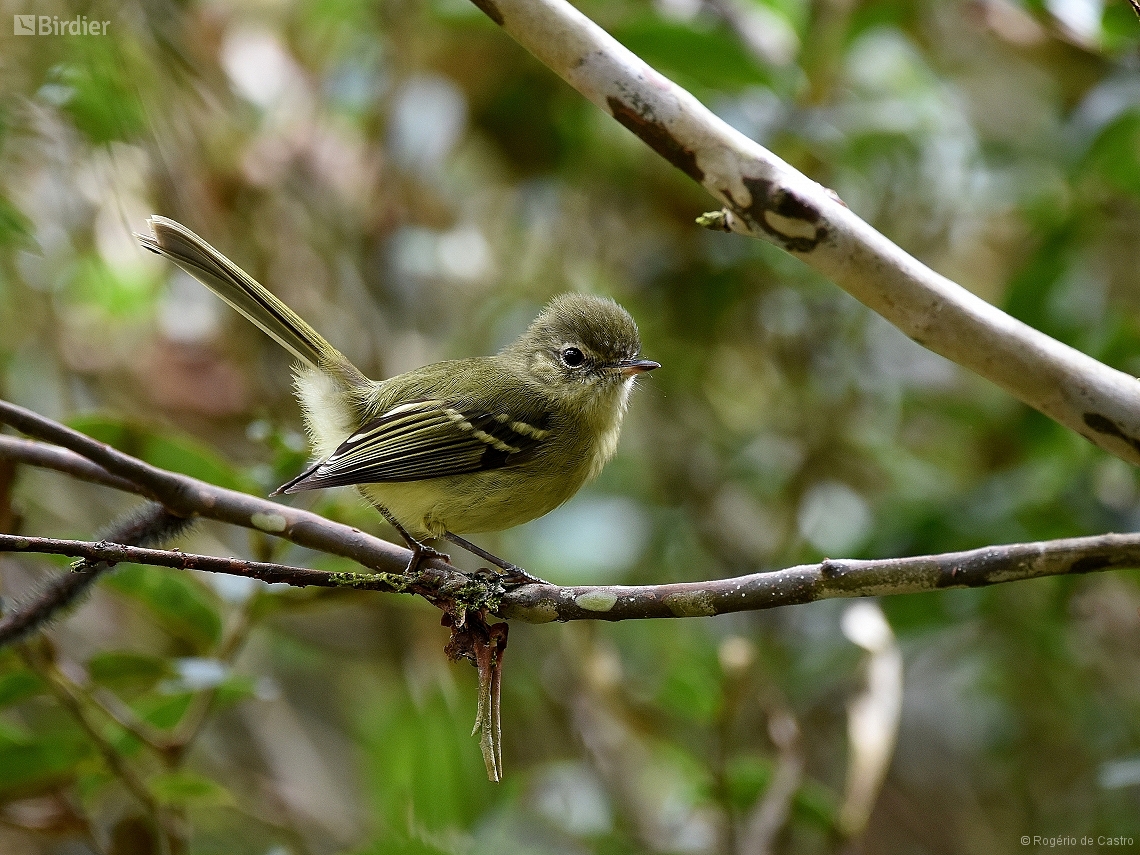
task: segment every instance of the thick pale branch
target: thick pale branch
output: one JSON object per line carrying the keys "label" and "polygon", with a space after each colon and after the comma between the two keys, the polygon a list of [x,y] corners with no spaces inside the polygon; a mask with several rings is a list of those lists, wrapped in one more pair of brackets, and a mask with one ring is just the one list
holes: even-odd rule
{"label": "thick pale branch", "polygon": [[716,117],[689,93],[658,73],[564,0],[473,0],[491,19],[571,85],[650,145],[657,153],[705,187],[726,209],[722,227],[772,242],[808,263],[924,346],[996,383],[1013,395],[1123,459],[1140,464],[1140,382],[1025,325],[914,259],[854,214],[834,195]]}
{"label": "thick pale branch", "polygon": [[827,599],[901,594],[952,588],[977,587],[1048,576],[1140,567],[1140,534],[1107,534],[1098,536],[999,546],[948,554],[879,560],[826,560],[822,563],[720,580],[647,586],[599,586],[565,587],[531,584],[512,590],[502,599],[501,616],[533,622],[592,619],[611,620],[705,616],[778,607]]}

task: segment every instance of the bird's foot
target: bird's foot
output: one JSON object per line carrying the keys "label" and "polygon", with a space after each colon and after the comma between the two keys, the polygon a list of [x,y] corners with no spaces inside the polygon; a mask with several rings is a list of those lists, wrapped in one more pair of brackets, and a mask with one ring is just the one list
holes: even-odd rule
{"label": "bird's foot", "polygon": [[429,546],[415,538],[395,517],[388,509],[378,503],[373,502],[374,506],[388,522],[403,538],[407,547],[411,550],[411,556],[404,572],[405,577],[412,577],[422,562],[427,560],[438,559],[450,564],[450,556]]}
{"label": "bird's foot", "polygon": [[414,575],[422,562],[434,559],[438,559],[450,564],[450,555],[440,551],[405,534],[405,540],[408,547],[411,551],[411,556],[403,575],[410,577]]}
{"label": "bird's foot", "polygon": [[527,584],[551,584],[520,567],[504,560],[451,532],[446,532],[444,536],[448,540],[475,555],[491,563],[504,572],[499,575],[505,585],[512,587],[521,586]]}
{"label": "bird's foot", "polygon": [[497,565],[503,572],[501,575],[506,586],[520,586],[528,584],[550,584],[550,583],[532,574],[523,568],[508,562],[504,562],[501,564]]}

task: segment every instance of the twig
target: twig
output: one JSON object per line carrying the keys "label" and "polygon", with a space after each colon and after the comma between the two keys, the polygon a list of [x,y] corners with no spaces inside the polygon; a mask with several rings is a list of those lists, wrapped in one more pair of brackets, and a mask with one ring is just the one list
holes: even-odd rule
{"label": "twig", "polygon": [[[508,584],[493,577],[474,579],[438,559],[420,562],[413,579],[402,575],[411,554],[408,550],[308,512],[223,488],[154,467],[40,415],[0,399],[0,423],[8,423],[26,433],[68,447],[64,450],[29,441],[0,441],[0,455],[118,487],[126,480],[131,491],[151,498],[187,517],[201,516],[271,534],[309,548],[349,558],[375,572],[371,575],[327,574],[300,568],[197,556],[196,569],[245,575],[302,586],[353,587],[419,594],[435,604],[463,596],[465,608],[481,608],[496,603]],[[58,579],[33,605],[12,612],[0,621],[0,643],[27,632],[75,599],[91,580],[78,573]],[[60,542],[58,553],[81,557],[105,555],[109,561],[129,561],[187,568],[190,558],[180,553],[117,552],[107,544],[100,550],[93,544],[71,540],[66,552]]]}
{"label": "twig", "polygon": [[[37,629],[62,609],[75,601],[114,565],[108,562],[84,560],[73,568],[74,572],[54,579],[35,597],[0,618],[0,645]],[[172,515],[160,504],[148,503],[143,507],[132,511],[116,522],[105,534],[105,539],[129,546],[162,546],[190,526],[190,520]]]}
{"label": "twig", "polygon": [[0,434],[0,458],[27,463],[35,466],[54,470],[85,481],[144,496],[144,491],[132,481],[113,475],[102,467],[81,456],[56,445]]}
{"label": "twig", "polygon": [[[640,586],[560,586],[549,584],[531,584],[503,592],[493,614],[538,624],[555,620],[616,620],[697,617],[765,609],[826,599],[890,595],[953,588],[978,587],[1042,577],[1140,567],[1140,534],[1111,534],[990,547],[970,551],[937,555],[871,560],[835,560],[720,580]],[[112,544],[6,535],[0,535],[0,552],[39,552],[115,562],[128,562],[236,575],[297,586],[342,587],[385,592],[417,593],[434,602],[454,591],[447,586],[435,589],[389,574],[334,573],[292,566]],[[463,575],[464,585],[494,587],[493,583]]]}
{"label": "twig", "polygon": [[[106,565],[95,564],[56,578],[30,602],[6,611],[0,618],[0,645],[19,639],[34,631],[79,598],[97,579],[107,569]],[[14,537],[10,535],[0,535],[0,537]]]}
{"label": "twig", "polygon": [[[194,694],[188,707],[170,738],[169,762],[177,764],[201,732],[219,695],[220,687],[213,685]],[[214,654],[217,660],[229,664],[243,645],[252,626],[253,607],[257,598],[256,595],[246,600]]]}
{"label": "twig", "polygon": [[[706,616],[811,602],[822,599],[897,594],[953,588],[976,587],[1048,576],[1140,567],[1140,534],[1110,534],[1087,537],[989,547],[970,551],[926,556],[872,560],[826,560],[821,563],[719,580],[640,586],[562,586],[533,583],[504,592],[495,614],[534,623],[562,620],[616,620]],[[112,544],[0,534],[0,552],[41,552],[83,558],[94,561],[127,562],[238,575],[297,586],[348,587],[364,590],[419,593],[432,599],[449,589],[406,580],[398,574],[333,573],[285,565]],[[479,580],[462,576],[464,585],[479,585]]]}
{"label": "twig", "polygon": [[746,821],[736,855],[767,855],[774,851],[777,837],[787,823],[794,798],[802,782],[805,762],[800,742],[798,723],[789,711],[780,708],[771,714],[768,727],[770,736],[777,750],[775,771],[766,790],[755,804]]}
{"label": "twig", "polygon": [[716,116],[688,92],[664,77],[602,30],[566,0],[473,0],[475,5],[543,63],[713,195],[732,216],[723,220],[732,230],[773,243],[806,262],[925,347],[985,377],[1014,396],[1124,460],[1140,465],[1140,382],[1020,322],[917,261],[849,210],[835,193],[817,184]]}
{"label": "twig", "polygon": [[127,704],[111,691],[102,687],[96,687],[85,691],[89,702],[126,732],[158,754],[165,760],[171,753],[173,746],[168,734],[142,718]]}
{"label": "twig", "polygon": [[163,550],[109,543],[7,535],[0,535],[0,552],[17,552],[55,554],[111,563],[125,562],[181,569],[190,569],[248,577],[272,583],[283,583],[299,587],[350,587],[364,590],[405,592],[406,584],[403,578],[384,573],[369,574],[335,573],[281,564],[200,555],[173,550]]}
{"label": "twig", "polygon": [[[30,436],[60,445],[96,464],[107,474],[127,480],[134,485],[132,491],[161,503],[175,513],[185,516],[198,516],[265,532],[305,547],[351,559],[364,566],[381,572],[398,573],[408,566],[410,552],[404,548],[303,510],[224,488],[154,467],[31,411],[0,399],[0,423],[7,423]],[[453,568],[438,559],[421,562],[417,569],[421,576],[442,584],[458,575]],[[6,443],[0,445],[0,455],[19,455],[22,449]],[[27,462],[38,463],[29,456]],[[56,462],[68,459],[56,457]]]}
{"label": "twig", "polygon": [[19,653],[31,669],[37,672],[45,681],[50,691],[77,722],[99,752],[108,768],[122,783],[141,805],[154,830],[162,855],[171,855],[172,847],[169,830],[162,819],[161,808],[143,781],[109,741],[103,735],[84,709],[84,699],[54,664],[32,649],[32,645],[22,645]]}
{"label": "twig", "polygon": [[860,602],[846,608],[841,624],[847,638],[867,651],[865,686],[849,700],[847,709],[848,761],[843,800],[839,810],[836,826],[839,833],[848,840],[858,840],[865,831],[894,755],[902,709],[904,673],[903,656],[888,622],[877,602]]}

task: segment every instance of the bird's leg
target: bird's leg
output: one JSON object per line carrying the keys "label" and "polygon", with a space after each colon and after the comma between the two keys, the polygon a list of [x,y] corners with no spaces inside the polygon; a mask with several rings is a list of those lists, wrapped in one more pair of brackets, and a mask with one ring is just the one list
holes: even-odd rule
{"label": "bird's leg", "polygon": [[447,530],[444,535],[446,539],[477,556],[495,565],[504,571],[508,582],[519,585],[536,583],[541,584],[551,584],[544,580],[531,574],[522,568],[500,558],[459,536]]}
{"label": "bird's leg", "polygon": [[387,508],[377,502],[371,502],[388,522],[401,535],[412,554],[408,564],[404,572],[406,576],[411,576],[421,562],[427,559],[438,558],[450,564],[450,556],[431,547],[415,538],[395,517]]}

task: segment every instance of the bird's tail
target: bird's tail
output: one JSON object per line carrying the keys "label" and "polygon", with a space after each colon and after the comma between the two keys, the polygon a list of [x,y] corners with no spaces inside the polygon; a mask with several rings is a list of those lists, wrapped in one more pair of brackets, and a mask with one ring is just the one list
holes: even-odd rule
{"label": "bird's tail", "polygon": [[206,286],[305,363],[331,373],[348,386],[358,386],[367,381],[354,365],[291,309],[235,264],[182,224],[162,216],[152,216],[147,220],[153,235],[135,235],[145,249],[167,257]]}

